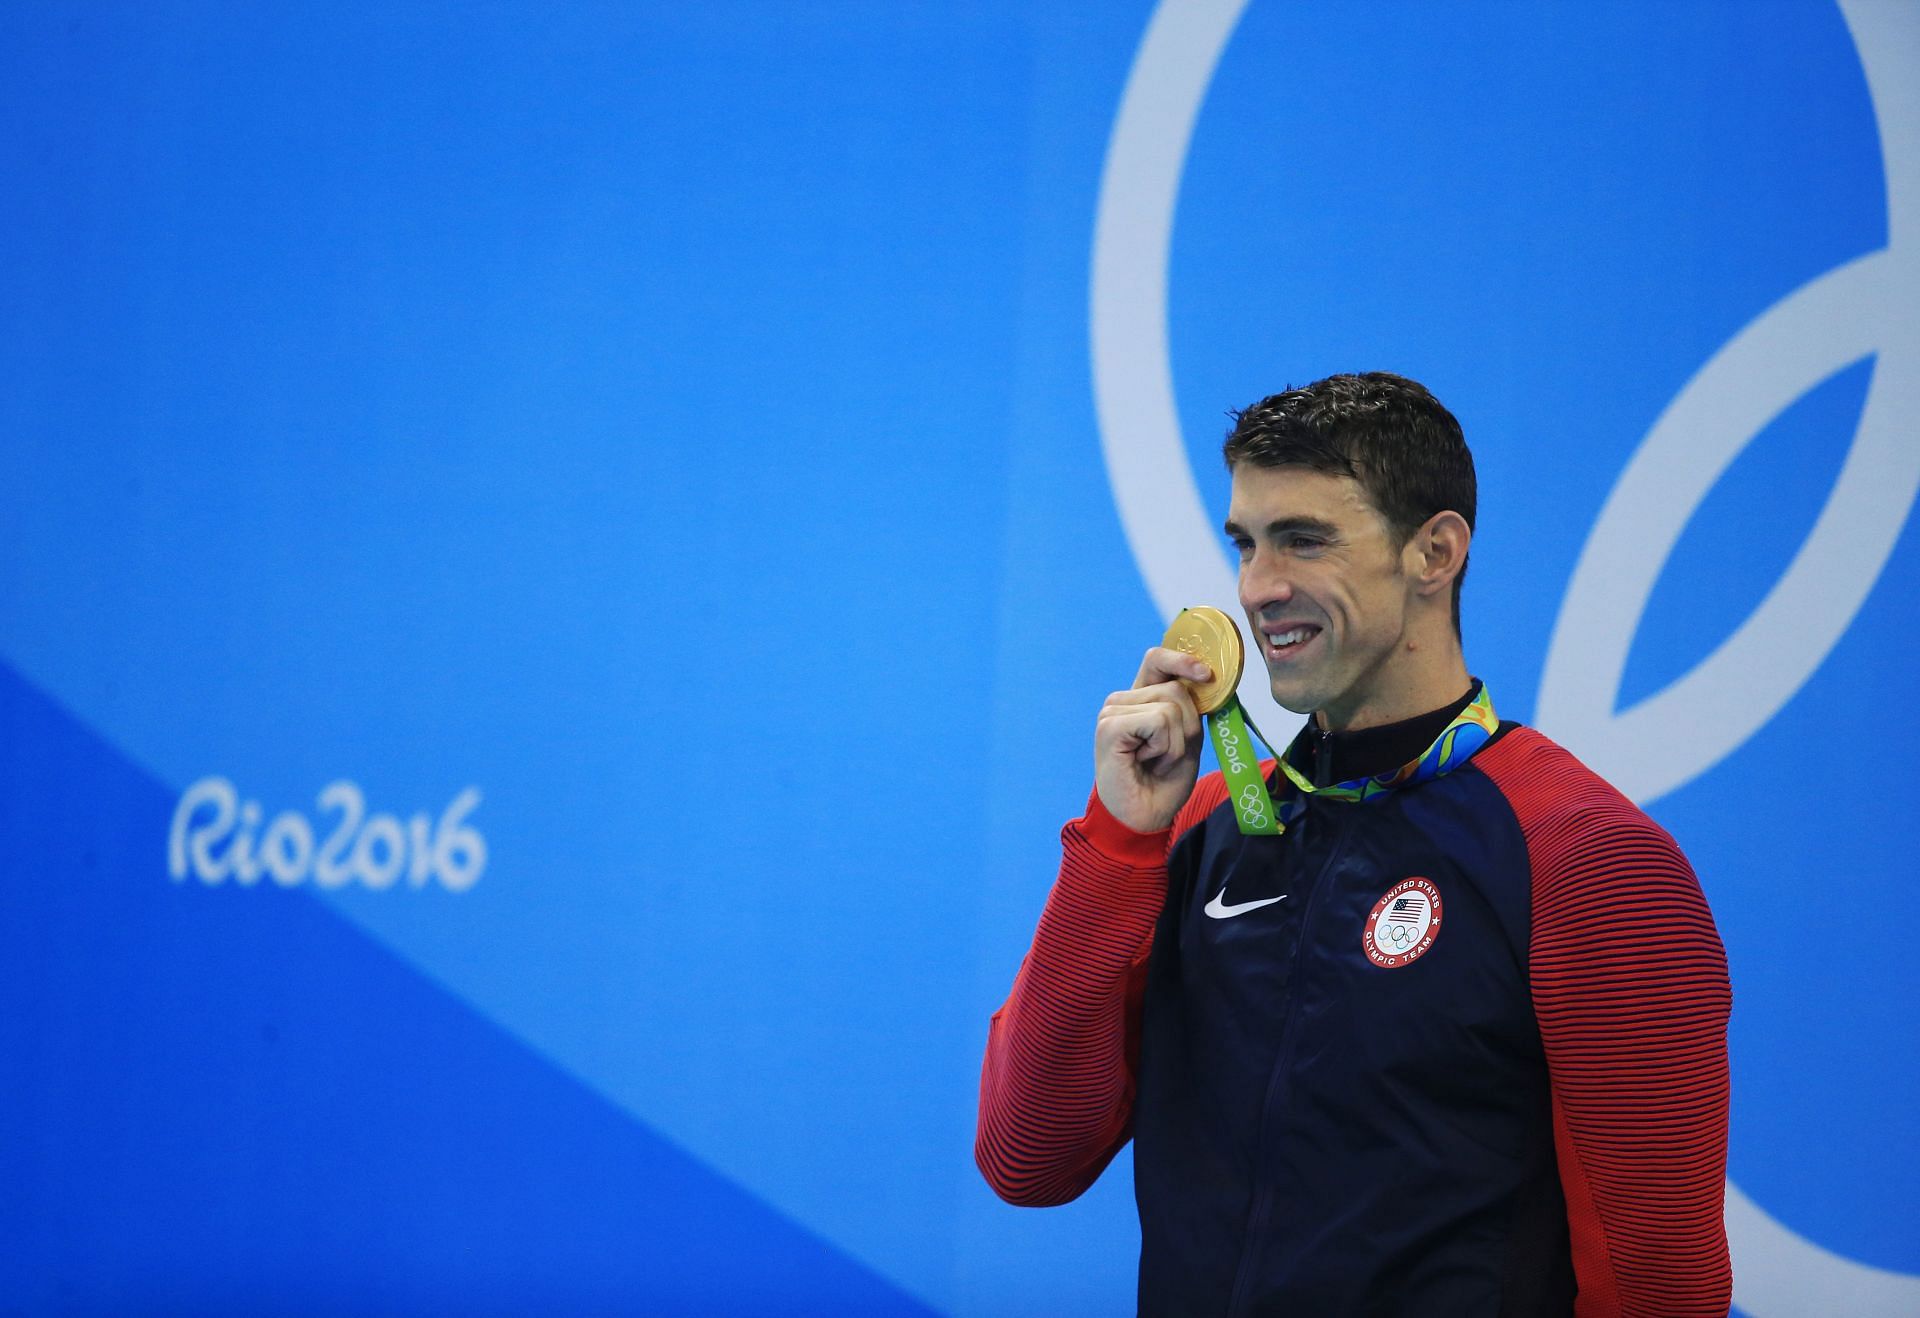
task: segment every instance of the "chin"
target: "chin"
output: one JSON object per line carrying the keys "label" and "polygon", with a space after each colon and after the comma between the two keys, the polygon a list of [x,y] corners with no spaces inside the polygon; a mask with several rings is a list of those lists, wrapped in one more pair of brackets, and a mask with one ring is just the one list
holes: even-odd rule
{"label": "chin", "polygon": [[1318,710],[1322,702],[1306,691],[1290,684],[1286,685],[1276,681],[1270,683],[1270,693],[1277,704],[1289,712],[1302,715],[1310,715]]}

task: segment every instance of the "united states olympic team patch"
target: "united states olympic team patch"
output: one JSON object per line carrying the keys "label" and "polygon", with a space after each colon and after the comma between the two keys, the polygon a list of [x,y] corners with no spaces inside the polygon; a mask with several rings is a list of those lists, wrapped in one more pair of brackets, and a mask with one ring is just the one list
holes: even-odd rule
{"label": "united states olympic team patch", "polygon": [[1374,906],[1363,933],[1363,950],[1375,965],[1388,968],[1403,966],[1419,958],[1434,944],[1442,924],[1442,901],[1436,887],[1425,877],[1412,877],[1395,884]]}

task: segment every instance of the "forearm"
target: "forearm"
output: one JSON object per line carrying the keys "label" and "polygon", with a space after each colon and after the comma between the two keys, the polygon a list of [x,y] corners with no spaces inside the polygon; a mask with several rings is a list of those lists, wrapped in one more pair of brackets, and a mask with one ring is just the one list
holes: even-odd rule
{"label": "forearm", "polygon": [[1139,1002],[1152,935],[1165,895],[1167,833],[1135,834],[1107,815],[1095,798],[1086,817],[1065,827],[1061,869],[1010,997],[992,1021],[983,1069],[975,1160],[998,1195],[1018,1205],[1039,1206],[1068,1202],[1090,1186],[1130,1134]]}

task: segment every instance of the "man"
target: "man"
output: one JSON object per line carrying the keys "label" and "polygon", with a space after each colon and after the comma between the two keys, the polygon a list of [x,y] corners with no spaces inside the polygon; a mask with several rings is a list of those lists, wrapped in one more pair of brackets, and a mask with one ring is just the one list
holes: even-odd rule
{"label": "man", "polygon": [[1569,754],[1533,730],[1500,721],[1463,661],[1457,607],[1476,513],[1473,463],[1454,417],[1418,383],[1378,373],[1335,377],[1265,399],[1237,416],[1224,450],[1233,485],[1227,532],[1240,553],[1239,595],[1277,702],[1312,718],[1283,756],[1260,766],[1286,829],[1278,836],[1242,832],[1218,773],[1196,783],[1203,726],[1187,685],[1211,677],[1203,662],[1172,649],[1149,648],[1132,689],[1108,696],[1095,727],[1095,788],[1084,817],[1065,826],[1062,868],[1008,1002],[994,1017],[985,1061],[976,1160],[998,1193],[1018,1205],[1060,1204],[1080,1194],[1131,1137],[1142,1234],[1139,1298],[1143,1314],[1724,1316],[1732,1288],[1722,1218],[1728,1091],[1725,1033],[1731,999],[1722,947],[1696,880],[1670,836]]}

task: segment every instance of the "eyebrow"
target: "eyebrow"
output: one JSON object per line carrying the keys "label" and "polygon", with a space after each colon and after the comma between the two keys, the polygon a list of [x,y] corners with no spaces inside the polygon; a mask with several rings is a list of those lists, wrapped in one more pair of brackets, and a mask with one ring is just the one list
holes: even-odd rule
{"label": "eyebrow", "polygon": [[[1312,517],[1300,516],[1280,519],[1268,523],[1263,530],[1268,539],[1278,539],[1290,534],[1305,534],[1328,540],[1337,538],[1338,528],[1332,523]],[[1229,519],[1224,523],[1223,530],[1230,539],[1251,539],[1249,533],[1235,521]]]}

